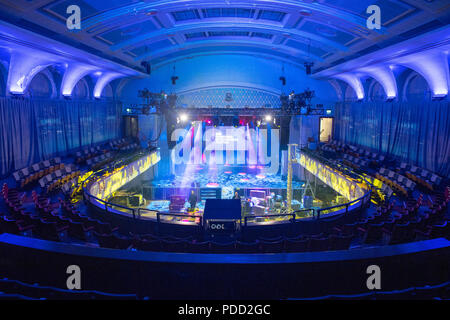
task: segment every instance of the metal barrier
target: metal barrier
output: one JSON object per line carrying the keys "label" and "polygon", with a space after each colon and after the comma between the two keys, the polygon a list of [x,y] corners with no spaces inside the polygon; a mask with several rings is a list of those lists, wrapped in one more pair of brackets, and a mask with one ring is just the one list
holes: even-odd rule
{"label": "metal barrier", "polygon": [[[103,205],[105,212],[110,212],[114,213],[113,209],[116,207],[122,209],[117,211],[131,214],[135,220],[140,220],[143,213],[147,212],[155,215],[155,220],[159,225],[161,222],[161,216],[167,216],[177,218],[194,219],[193,223],[203,227],[203,217],[199,215],[192,215],[180,213],[163,213],[156,210],[152,210],[144,208],[133,208],[111,203],[96,197],[90,194],[87,189],[87,185],[93,176],[97,176],[110,168],[108,167],[95,172],[84,181],[82,186],[84,199],[92,204],[92,199]],[[358,209],[369,203],[371,196],[371,189],[363,196],[347,203],[325,208],[317,209],[305,209],[297,210],[291,213],[267,215],[249,216],[244,216],[244,226],[247,226],[248,220],[260,218],[268,219],[278,217],[290,217],[289,222],[294,223],[302,218],[312,218],[319,219],[330,214],[331,213],[339,211],[345,208],[343,214],[347,214],[349,211],[349,207],[359,202],[361,204],[354,209]],[[357,175],[369,185],[365,178]],[[349,171],[354,175],[357,174],[352,171]],[[322,162],[321,156],[317,156]],[[330,163],[324,159],[324,162]]]}

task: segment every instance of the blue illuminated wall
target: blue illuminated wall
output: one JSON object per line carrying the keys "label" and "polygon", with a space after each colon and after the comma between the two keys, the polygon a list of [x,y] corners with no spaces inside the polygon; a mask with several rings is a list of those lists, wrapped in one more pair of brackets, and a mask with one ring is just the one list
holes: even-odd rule
{"label": "blue illuminated wall", "polygon": [[[283,87],[279,78],[283,75],[282,70],[283,65],[280,61],[242,55],[212,55],[210,56],[201,56],[180,61],[174,64],[168,64],[153,70],[149,78],[128,81],[119,96],[125,101],[133,101],[140,102],[137,98],[137,90],[147,88],[151,91],[156,92],[163,90],[167,93],[174,92],[178,94],[211,88],[246,88],[250,90],[255,89],[278,96],[282,92],[288,94],[293,90],[297,93],[304,91],[308,87],[316,92],[317,98],[312,102],[317,103],[332,104],[337,101],[336,93],[328,81],[316,80],[306,75],[304,69],[290,64],[284,64],[284,75],[287,81],[286,86]],[[170,81],[173,75],[180,77],[174,87]],[[172,70],[175,65],[176,71]]]}

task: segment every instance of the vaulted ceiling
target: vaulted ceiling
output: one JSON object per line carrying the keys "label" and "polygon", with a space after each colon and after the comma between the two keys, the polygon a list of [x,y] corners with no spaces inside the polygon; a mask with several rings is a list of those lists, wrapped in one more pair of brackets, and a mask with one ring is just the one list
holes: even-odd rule
{"label": "vaulted ceiling", "polygon": [[[275,0],[159,0],[154,1],[104,0],[0,0],[0,19],[97,55],[136,69],[142,69],[141,61],[149,61],[153,67],[163,64],[200,55],[221,53],[255,55],[302,65],[306,61],[315,61],[313,72],[317,72],[421,34],[447,25],[450,17],[450,2],[446,0]],[[382,27],[379,31],[366,28],[367,7],[373,4],[380,6]],[[71,31],[66,27],[67,9],[71,5],[78,5],[81,10],[81,31]]]}

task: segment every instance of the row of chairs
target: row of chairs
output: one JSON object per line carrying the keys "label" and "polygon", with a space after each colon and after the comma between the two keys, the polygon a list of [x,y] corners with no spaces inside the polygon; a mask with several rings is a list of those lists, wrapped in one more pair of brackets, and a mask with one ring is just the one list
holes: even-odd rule
{"label": "row of chairs", "polygon": [[118,232],[119,228],[117,227],[112,227],[110,223],[101,221],[82,214],[81,212],[77,210],[74,206],[65,200],[59,199],[60,203],[60,208],[61,206],[63,216],[69,218],[73,221],[79,222],[83,224],[87,229],[92,227],[94,231],[100,234],[112,234]]}
{"label": "row of chairs", "polygon": [[13,176],[16,182],[17,186],[22,188],[28,185],[37,181],[44,176],[49,174],[64,167],[64,163],[61,163],[61,158],[57,157],[49,160],[45,160],[38,163],[36,163],[29,167],[24,168],[13,173]]}
{"label": "row of chairs", "polygon": [[134,300],[138,299],[137,294],[123,294],[109,293],[93,290],[75,290],[63,289],[51,286],[45,286],[34,283],[33,284],[25,283],[21,281],[7,278],[0,278],[0,289],[1,287],[0,299],[14,298],[17,298],[25,300],[32,300],[36,299],[41,300],[102,300],[106,299],[108,300],[112,299],[117,300]]}
{"label": "row of chairs", "polygon": [[102,153],[102,149],[99,144],[98,146],[85,148],[83,150],[79,151],[76,152],[75,155],[76,156],[75,161],[77,164],[85,163],[87,160],[99,155]]}
{"label": "row of chairs", "polygon": [[380,163],[384,161],[386,157],[382,154],[365,149],[361,147],[359,147],[352,145],[348,145],[349,150],[350,149],[354,156],[364,159],[369,162],[373,162]]}
{"label": "row of chairs", "polygon": [[79,176],[81,172],[75,167],[76,166],[71,164],[66,166],[60,170],[57,170],[52,173],[45,176],[39,180],[39,184],[42,189],[46,190],[47,194],[62,187],[66,183],[71,180]]}
{"label": "row of chairs", "polygon": [[[343,143],[344,142],[333,140],[322,147],[322,150],[336,152],[344,152],[344,160],[347,160],[347,165],[354,167],[357,169],[362,166],[375,164],[377,168],[384,163],[385,163],[386,157],[382,154],[367,150],[361,147]],[[410,180],[416,185],[417,184],[423,187],[427,190],[433,192],[437,190],[443,181],[443,178],[430,171],[402,161],[400,164],[395,166],[395,171],[403,175],[405,179]],[[353,158],[359,158],[360,160],[356,163]],[[404,184],[400,183],[404,188],[406,188]]]}
{"label": "row of chairs", "polygon": [[103,166],[113,160],[113,156],[111,152],[107,152],[107,153],[91,158],[86,161],[86,164],[92,168],[95,168]]}
{"label": "row of chairs", "polygon": [[390,187],[394,189],[405,197],[411,192],[415,189],[416,185],[413,181],[391,170],[387,169],[383,167],[379,169],[379,170],[375,175],[376,178],[384,182]]}
{"label": "row of chairs", "polygon": [[438,300],[450,300],[450,281],[434,285],[428,285],[421,287],[412,287],[400,290],[382,291],[375,290],[370,292],[355,294],[333,294],[319,297],[299,299],[296,300],[429,300],[433,299]]}
{"label": "row of chairs", "polygon": [[369,164],[370,163],[366,160],[346,154],[344,154],[343,159],[344,164],[358,170],[366,168]]}
{"label": "row of chairs", "polygon": [[263,239],[250,242],[240,241],[221,242],[209,241],[198,241],[190,239],[186,239],[164,238],[151,235],[131,237],[121,236],[113,234],[100,234],[96,234],[101,247],[116,249],[127,249],[132,248],[144,251],[184,252],[195,253],[270,253],[293,252],[321,251],[334,250],[347,250],[351,243],[353,237],[349,235],[332,235],[326,236],[322,235],[306,237],[288,238],[281,237],[272,239]]}
{"label": "row of chairs", "polygon": [[410,169],[403,169],[402,166],[405,167],[403,164],[399,167],[404,172],[406,176],[415,182],[428,190],[432,192],[438,189],[443,179],[437,175],[426,170],[425,169],[421,169],[413,165]]}

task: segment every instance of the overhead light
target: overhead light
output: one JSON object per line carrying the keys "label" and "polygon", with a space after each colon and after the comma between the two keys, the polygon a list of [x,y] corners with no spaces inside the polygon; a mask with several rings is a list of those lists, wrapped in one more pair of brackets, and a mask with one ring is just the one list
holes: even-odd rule
{"label": "overhead light", "polygon": [[270,115],[266,115],[265,118],[266,121],[269,122],[272,120],[272,116]]}
{"label": "overhead light", "polygon": [[188,115],[186,114],[182,114],[180,115],[180,119],[182,122],[186,122],[188,119]]}

